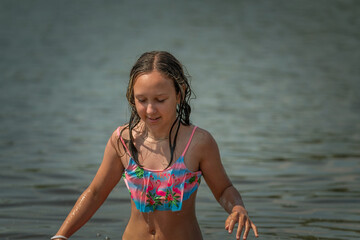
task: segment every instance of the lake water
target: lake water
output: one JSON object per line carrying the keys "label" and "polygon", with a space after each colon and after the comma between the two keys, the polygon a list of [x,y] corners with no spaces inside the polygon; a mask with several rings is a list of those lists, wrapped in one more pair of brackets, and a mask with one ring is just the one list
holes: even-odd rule
{"label": "lake water", "polygon": [[[180,59],[189,71],[197,98],[192,101],[193,110],[192,119],[193,123],[211,132],[219,144],[224,165],[235,186],[241,193],[251,217],[258,227],[261,239],[360,239],[360,50],[360,3],[356,1],[161,1],[20,1],[0,0],[0,7],[0,200],[0,239],[47,239],[55,233],[78,197],[91,181],[101,161],[106,141],[114,129],[127,121],[129,116],[125,93],[130,68],[142,52],[155,49],[168,50]],[[129,195],[122,180],[97,213],[72,239],[120,239],[129,217]],[[198,193],[197,216],[205,239],[236,239],[224,231],[225,214],[203,181]]]}

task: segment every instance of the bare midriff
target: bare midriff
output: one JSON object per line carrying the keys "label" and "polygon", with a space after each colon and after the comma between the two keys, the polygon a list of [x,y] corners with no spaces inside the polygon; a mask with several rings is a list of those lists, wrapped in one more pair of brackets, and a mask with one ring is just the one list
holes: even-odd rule
{"label": "bare midriff", "polygon": [[174,240],[201,240],[202,238],[201,232],[195,214],[195,203],[196,193],[194,192],[189,199],[183,202],[182,209],[181,211],[168,211],[140,212],[136,207],[133,201],[131,201],[131,216],[122,238],[124,240],[165,240],[171,239]]}

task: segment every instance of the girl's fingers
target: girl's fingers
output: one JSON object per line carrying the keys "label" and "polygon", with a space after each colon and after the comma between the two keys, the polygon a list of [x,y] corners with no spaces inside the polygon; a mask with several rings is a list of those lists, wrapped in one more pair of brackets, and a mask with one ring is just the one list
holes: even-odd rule
{"label": "girl's fingers", "polygon": [[246,219],[244,215],[241,215],[239,218],[238,226],[237,230],[236,239],[240,239],[240,237],[244,227]]}
{"label": "girl's fingers", "polygon": [[256,238],[257,237],[259,236],[258,233],[257,227],[255,226],[256,225],[251,222],[251,227],[253,230]]}
{"label": "girl's fingers", "polygon": [[237,215],[238,217],[237,213],[232,213],[234,214],[230,214],[225,223],[225,229],[228,230],[229,233],[232,233],[234,227],[238,220],[236,219],[238,219]]}
{"label": "girl's fingers", "polygon": [[228,230],[230,225],[231,220],[230,217],[230,216],[226,219],[225,224],[225,229]]}
{"label": "girl's fingers", "polygon": [[236,235],[236,239],[238,239],[239,240],[244,229],[243,238],[244,240],[247,239],[249,233],[251,229],[254,231],[255,238],[259,236],[257,228],[249,218],[247,215],[241,214],[240,216],[238,215],[234,216],[232,215],[231,214],[225,222],[225,229],[231,234],[236,224],[237,223],[238,223]]}
{"label": "girl's fingers", "polygon": [[248,218],[245,225],[245,230],[243,236],[243,238],[244,240],[247,239],[248,233],[249,235],[250,227],[250,221]]}
{"label": "girl's fingers", "polygon": [[228,229],[227,229],[229,233],[232,233],[233,229],[235,225],[236,221],[232,220],[231,220],[229,225]]}

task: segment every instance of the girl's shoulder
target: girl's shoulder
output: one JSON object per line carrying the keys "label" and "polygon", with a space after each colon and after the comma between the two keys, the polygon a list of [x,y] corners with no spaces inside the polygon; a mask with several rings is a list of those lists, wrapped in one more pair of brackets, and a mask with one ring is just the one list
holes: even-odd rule
{"label": "girl's shoulder", "polygon": [[212,140],[214,139],[210,132],[206,130],[205,129],[198,126],[197,127],[197,128],[195,132],[196,134],[197,132],[198,137],[199,137],[203,140]]}
{"label": "girl's shoulder", "polygon": [[124,125],[117,127],[112,133],[109,140],[111,144],[121,156],[124,152],[124,148],[122,147],[121,146],[121,137],[124,141],[128,141],[129,137],[128,131],[126,130],[128,125]]}
{"label": "girl's shoulder", "polygon": [[197,127],[193,137],[193,140],[198,149],[198,151],[205,151],[214,147],[218,148],[217,147],[217,144],[211,133],[204,129],[200,127]]}
{"label": "girl's shoulder", "polygon": [[119,126],[113,131],[111,138],[114,140],[120,140],[122,137],[122,139],[128,141],[130,137],[129,138],[128,124],[123,125]]}
{"label": "girl's shoulder", "polygon": [[207,161],[213,157],[219,155],[219,150],[216,142],[211,133],[204,129],[200,127],[197,127],[196,131],[194,133],[191,143],[189,147],[189,153],[188,158],[193,160],[186,162],[186,163],[190,170],[191,169],[201,169],[200,166],[205,161]]}
{"label": "girl's shoulder", "polygon": [[[118,127],[114,130],[111,137],[110,137],[113,142],[117,142],[118,143],[120,142],[125,143],[127,144],[130,140],[129,126],[130,125],[126,124]],[[132,130],[133,137],[135,140],[140,133],[141,135],[141,131],[140,131],[138,126],[133,129]]]}

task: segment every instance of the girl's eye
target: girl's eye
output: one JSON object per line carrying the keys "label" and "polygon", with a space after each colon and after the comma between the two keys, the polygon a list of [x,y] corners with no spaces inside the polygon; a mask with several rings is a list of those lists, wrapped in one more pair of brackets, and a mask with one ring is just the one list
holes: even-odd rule
{"label": "girl's eye", "polygon": [[142,103],[146,101],[143,99],[138,99],[137,98],[138,102]]}
{"label": "girl's eye", "polygon": [[167,99],[159,99],[156,101],[160,102],[160,103],[165,101]]}

